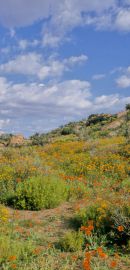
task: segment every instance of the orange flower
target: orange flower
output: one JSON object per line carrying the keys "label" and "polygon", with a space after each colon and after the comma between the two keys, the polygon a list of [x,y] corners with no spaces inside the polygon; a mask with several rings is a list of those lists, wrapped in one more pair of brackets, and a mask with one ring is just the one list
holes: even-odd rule
{"label": "orange flower", "polygon": [[87,236],[91,235],[91,231],[87,229],[86,228],[85,233]]}
{"label": "orange flower", "polygon": [[102,247],[98,247],[97,250],[98,254],[103,252]]}
{"label": "orange flower", "polygon": [[92,225],[87,226],[89,227],[83,226],[81,227],[81,231],[85,231],[85,234],[89,236],[90,234],[91,236],[91,232],[94,228],[94,226]]}
{"label": "orange flower", "polygon": [[106,254],[103,252],[98,255],[103,259],[106,259],[108,257],[107,254]]}
{"label": "orange flower", "polygon": [[14,255],[11,256],[7,259],[10,261],[15,261],[16,260],[16,256]]}
{"label": "orange flower", "polygon": [[11,267],[12,269],[16,269],[17,267],[17,265],[16,264],[12,264]]}
{"label": "orange flower", "polygon": [[39,247],[40,248],[35,248],[33,251],[34,256],[35,255],[39,255],[41,252],[43,250]]}
{"label": "orange flower", "polygon": [[106,259],[108,257],[107,254],[104,253],[102,249],[102,247],[98,247],[97,250],[98,254],[102,259]]}
{"label": "orange flower", "polygon": [[85,257],[89,262],[91,258],[91,253],[90,252],[86,252],[85,255]]}
{"label": "orange flower", "polygon": [[84,270],[91,270],[90,265],[90,258],[85,258],[84,263],[83,261],[83,266]]}
{"label": "orange flower", "polygon": [[87,228],[85,226],[81,226],[80,230],[83,231]]}
{"label": "orange flower", "polygon": [[93,225],[89,225],[88,228],[91,232],[94,228],[94,226]]}
{"label": "orange flower", "polygon": [[21,178],[17,178],[16,181],[18,183],[22,182],[21,181]]}
{"label": "orange flower", "polygon": [[72,257],[72,258],[74,261],[77,260],[78,257],[75,255],[73,256]]}
{"label": "orange flower", "polygon": [[115,268],[117,265],[117,263],[114,259],[112,262],[111,260],[110,266],[111,268]]}
{"label": "orange flower", "polygon": [[119,232],[120,232],[124,231],[124,227],[121,225],[119,226],[117,227],[119,228],[117,228]]}

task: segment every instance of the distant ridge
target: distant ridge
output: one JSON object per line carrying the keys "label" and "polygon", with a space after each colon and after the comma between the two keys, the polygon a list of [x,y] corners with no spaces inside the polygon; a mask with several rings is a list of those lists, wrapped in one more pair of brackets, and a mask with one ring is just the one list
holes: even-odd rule
{"label": "distant ridge", "polygon": [[9,146],[16,146],[39,145],[43,145],[51,142],[60,141],[64,141],[71,140],[69,141],[84,140],[88,140],[95,139],[99,137],[106,137],[122,135],[125,136],[129,136],[130,130],[130,109],[128,108],[127,110],[119,112],[120,113],[114,114],[92,114],[87,118],[80,121],[75,122],[71,122],[65,125],[51,131],[47,133],[36,133],[28,138],[30,139],[25,139],[23,135],[21,134],[14,135],[10,134],[0,134],[0,147]]}

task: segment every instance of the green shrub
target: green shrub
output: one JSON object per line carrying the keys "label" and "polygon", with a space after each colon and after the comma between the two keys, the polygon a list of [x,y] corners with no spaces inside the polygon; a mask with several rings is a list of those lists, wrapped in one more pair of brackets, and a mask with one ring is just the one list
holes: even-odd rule
{"label": "green shrub", "polygon": [[82,248],[84,244],[84,240],[83,233],[79,231],[80,232],[70,231],[68,232],[60,239],[59,244],[60,248],[64,251],[69,252],[73,252],[77,251],[82,250]]}
{"label": "green shrub", "polygon": [[38,210],[42,209],[43,208],[52,208],[58,206],[61,202],[65,200],[67,196],[67,192],[65,183],[60,179],[56,177],[52,176],[50,177],[34,177],[18,184],[16,190],[15,196],[12,200],[14,207],[19,209]]}
{"label": "green shrub", "polygon": [[0,203],[6,203],[7,198],[11,195],[14,190],[15,186],[15,182],[14,179],[15,175],[14,168],[9,165],[4,164],[6,165],[1,166],[0,183]]}
{"label": "green shrub", "polygon": [[126,104],[126,110],[130,110],[130,104]]}
{"label": "green shrub", "polygon": [[98,236],[106,236],[106,243],[112,245],[116,243],[118,246],[125,245],[127,246],[129,241],[130,235],[130,207],[127,205],[122,206],[114,207],[107,205],[104,204],[106,203],[102,203],[102,205],[92,205],[80,210],[81,211],[77,212],[74,218],[73,223],[77,228],[79,228],[83,225],[84,226],[88,226],[89,222],[93,220],[94,228],[94,233]]}
{"label": "green shrub", "polygon": [[61,135],[67,135],[75,133],[74,132],[72,128],[70,127],[64,127],[61,131]]}
{"label": "green shrub", "polygon": [[[2,268],[1,267],[3,266],[4,267],[5,264],[10,257],[12,257],[16,258],[16,260],[14,259],[15,262],[20,261],[28,262],[30,260],[31,262],[33,255],[33,251],[35,247],[32,241],[26,241],[26,242],[22,240],[17,241],[13,240],[11,241],[9,237],[7,236],[2,236],[1,234],[0,239],[0,253],[1,257],[0,261],[0,269],[5,269],[6,268]],[[6,269],[11,269],[11,260],[9,264],[9,261],[8,263],[10,267]]]}
{"label": "green shrub", "polygon": [[86,193],[86,188],[85,184],[75,180],[74,182],[73,180],[73,182],[68,179],[67,184],[67,199],[68,201],[77,199],[81,199],[85,197]]}

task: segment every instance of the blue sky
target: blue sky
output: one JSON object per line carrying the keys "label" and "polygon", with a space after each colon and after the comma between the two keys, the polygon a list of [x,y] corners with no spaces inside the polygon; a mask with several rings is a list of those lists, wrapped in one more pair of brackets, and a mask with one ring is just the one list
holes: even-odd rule
{"label": "blue sky", "polygon": [[68,122],[85,118],[92,113],[100,113],[104,112],[113,113],[125,109],[125,104],[130,103],[130,0],[108,0],[104,1],[98,0],[50,0],[46,1],[42,0],[0,0],[0,133],[4,132],[15,133],[22,133],[27,136],[36,132],[46,132]]}

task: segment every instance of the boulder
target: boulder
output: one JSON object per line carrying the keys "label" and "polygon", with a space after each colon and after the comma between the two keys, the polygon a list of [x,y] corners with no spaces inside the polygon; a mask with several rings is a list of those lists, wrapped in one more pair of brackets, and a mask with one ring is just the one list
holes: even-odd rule
{"label": "boulder", "polygon": [[20,146],[25,144],[25,139],[22,134],[17,134],[19,135],[14,135],[11,137],[9,145],[12,146]]}

